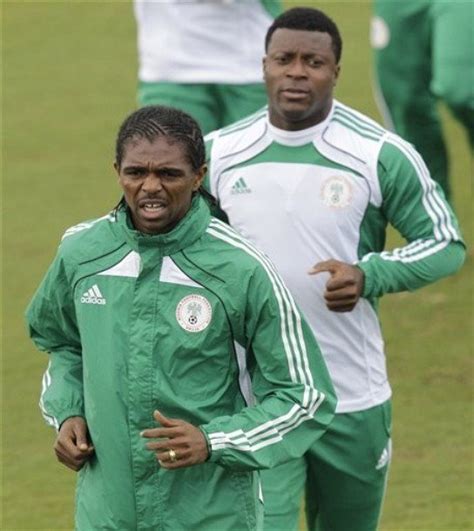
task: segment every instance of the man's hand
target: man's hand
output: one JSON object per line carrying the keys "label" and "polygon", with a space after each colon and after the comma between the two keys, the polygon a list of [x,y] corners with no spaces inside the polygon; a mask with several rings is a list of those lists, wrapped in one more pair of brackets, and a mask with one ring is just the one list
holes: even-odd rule
{"label": "man's hand", "polygon": [[83,417],[70,417],[64,421],[60,428],[57,438],[54,445],[54,450],[59,461],[68,467],[75,471],[79,471],[83,467],[85,463],[94,453],[94,448],[89,442],[87,425]]}
{"label": "man's hand", "polygon": [[328,309],[335,312],[348,312],[353,310],[359,299],[362,293],[364,285],[364,272],[358,267],[342,262],[335,260],[329,260],[316,264],[309,272],[310,275],[326,272],[330,272],[330,277],[326,284],[326,289],[324,296]]}
{"label": "man's hand", "polygon": [[168,469],[176,469],[190,466],[202,463],[206,461],[209,454],[205,437],[201,430],[193,425],[183,420],[167,418],[158,411],[154,411],[153,417],[162,427],[144,430],[141,434],[142,437],[150,439],[160,439],[160,440],[146,443],[146,446],[149,450],[154,451],[161,466]]}

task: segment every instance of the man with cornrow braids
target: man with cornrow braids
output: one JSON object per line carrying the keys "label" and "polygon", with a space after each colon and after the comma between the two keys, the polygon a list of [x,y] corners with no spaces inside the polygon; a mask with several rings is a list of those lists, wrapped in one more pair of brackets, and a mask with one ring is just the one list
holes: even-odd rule
{"label": "man with cornrow braids", "polygon": [[58,430],[54,448],[59,461],[79,473],[76,498],[76,530],[230,531],[262,529],[263,511],[258,471],[300,456],[323,434],[333,417],[335,405],[334,391],[315,339],[270,261],[231,228],[212,217],[199,191],[206,170],[203,138],[196,122],[182,111],[154,105],[134,112],[123,122],[117,138],[115,168],[124,195],[118,206],[104,217],[76,225],[65,232],[57,254],[27,311],[30,334],[39,349],[49,353],[49,364],[44,377],[40,405],[46,421]]}
{"label": "man with cornrow braids", "polygon": [[[363,114],[332,98],[340,71],[342,40],[336,24],[323,12],[309,8],[292,8],[276,19],[267,32],[263,68],[269,107],[208,136],[209,160],[209,188],[227,215],[231,225],[273,260],[312,328],[323,354],[336,389],[338,403],[335,418],[322,438],[302,458],[262,474],[265,504],[265,526],[268,531],[296,531],[302,494],[306,490],[307,527],[313,531],[374,531],[378,526],[391,456],[391,390],[387,375],[383,340],[377,313],[378,300],[383,294],[416,289],[456,272],[464,261],[465,249],[456,218],[418,153],[408,144]],[[388,222],[408,241],[403,247],[389,251],[384,250]]]}

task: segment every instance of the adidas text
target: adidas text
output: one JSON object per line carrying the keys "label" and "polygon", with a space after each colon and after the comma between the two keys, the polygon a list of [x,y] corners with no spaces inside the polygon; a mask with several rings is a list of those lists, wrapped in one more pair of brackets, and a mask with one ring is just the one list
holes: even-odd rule
{"label": "adidas text", "polygon": [[103,296],[97,284],[93,286],[85,292],[83,294],[81,298],[81,303],[90,304],[95,304],[104,305],[106,304],[106,300]]}
{"label": "adidas text", "polygon": [[81,299],[81,303],[96,304],[106,305],[106,300],[102,298],[86,296],[82,296]]}

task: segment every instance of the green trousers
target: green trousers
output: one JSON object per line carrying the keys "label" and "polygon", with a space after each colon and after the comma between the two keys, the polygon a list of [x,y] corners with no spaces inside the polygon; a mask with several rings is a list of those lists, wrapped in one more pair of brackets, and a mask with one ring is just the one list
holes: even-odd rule
{"label": "green trousers", "polygon": [[474,145],[474,39],[473,29],[474,7],[472,0],[375,0],[371,34],[371,39],[375,54],[375,65],[379,104],[387,125],[415,146],[423,157],[434,179],[439,182],[448,198],[450,194],[447,152],[436,102],[440,98],[464,126],[472,149]]}
{"label": "green trousers", "polygon": [[263,84],[226,85],[222,84],[182,84],[162,82],[156,83],[140,82],[138,89],[138,101],[140,106],[159,104],[178,108],[186,112],[195,118],[201,127],[204,134],[216,129],[224,127],[256,111],[266,104],[266,94]]}
{"label": "green trousers", "polygon": [[391,401],[361,412],[337,414],[326,432],[302,458],[261,473],[264,499],[264,531],[297,531],[301,504],[304,492],[307,526],[310,531],[373,531],[377,529],[382,507],[391,455]]}

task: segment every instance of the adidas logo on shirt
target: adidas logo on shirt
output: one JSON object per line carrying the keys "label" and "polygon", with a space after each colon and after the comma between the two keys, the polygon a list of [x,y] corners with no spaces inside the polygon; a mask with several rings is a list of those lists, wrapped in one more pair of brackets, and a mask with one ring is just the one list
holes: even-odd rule
{"label": "adidas logo on shirt", "polygon": [[90,304],[97,304],[104,305],[106,304],[106,300],[103,296],[98,287],[96,283],[90,289],[85,292],[81,298],[81,303]]}
{"label": "adidas logo on shirt", "polygon": [[234,184],[231,189],[231,194],[238,194],[251,193],[251,189],[249,188],[248,187],[243,177],[240,177]]}

